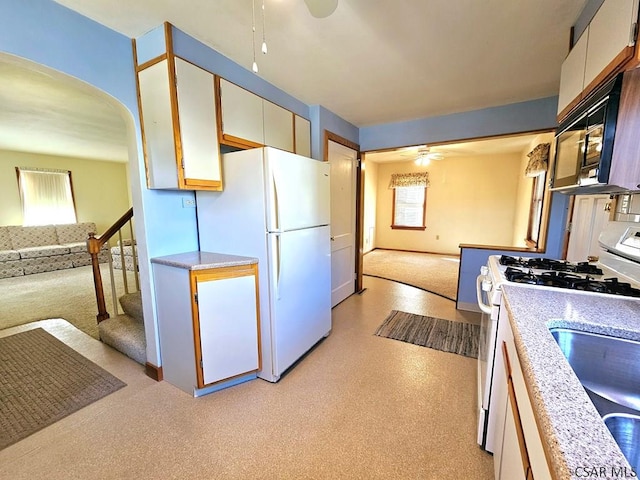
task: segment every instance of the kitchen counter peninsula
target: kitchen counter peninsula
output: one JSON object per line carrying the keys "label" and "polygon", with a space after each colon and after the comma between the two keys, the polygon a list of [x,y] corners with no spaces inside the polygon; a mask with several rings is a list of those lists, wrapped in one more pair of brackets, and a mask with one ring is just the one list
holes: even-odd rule
{"label": "kitchen counter peninsula", "polygon": [[569,364],[549,331],[553,327],[568,328],[640,341],[640,300],[625,299],[609,295],[572,292],[522,286],[503,285],[503,290],[516,349],[552,476],[558,480],[582,478],[635,478],[631,468]]}
{"label": "kitchen counter peninsula", "polygon": [[261,367],[260,356],[260,323],[258,303],[258,258],[248,257],[201,251],[193,251],[151,259],[155,291],[155,295],[164,379],[186,392],[197,397],[256,378]]}

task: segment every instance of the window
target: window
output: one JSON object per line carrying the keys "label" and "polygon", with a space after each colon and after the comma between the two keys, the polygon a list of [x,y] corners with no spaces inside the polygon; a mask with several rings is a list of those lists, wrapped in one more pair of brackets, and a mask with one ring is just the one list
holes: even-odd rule
{"label": "window", "polygon": [[429,184],[427,172],[413,172],[415,173],[392,174],[389,186],[393,191],[392,229],[404,229],[425,230],[426,202],[426,189]]}
{"label": "window", "polygon": [[76,223],[76,217],[71,178],[71,172],[66,170],[53,170],[16,167],[23,212],[23,225],[27,226],[40,225]]}
{"label": "window", "polygon": [[546,174],[543,174],[533,177],[533,184],[529,218],[527,232],[527,243],[533,246],[537,246],[539,239],[540,228],[544,195]]}
{"label": "window", "polygon": [[416,229],[425,230],[426,187],[417,186],[415,187],[395,187],[393,197],[393,222],[391,227],[394,229]]}

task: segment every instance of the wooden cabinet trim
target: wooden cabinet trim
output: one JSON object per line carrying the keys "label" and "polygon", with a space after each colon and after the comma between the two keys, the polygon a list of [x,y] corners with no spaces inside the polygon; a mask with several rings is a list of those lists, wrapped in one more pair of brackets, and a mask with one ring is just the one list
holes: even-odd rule
{"label": "wooden cabinet trim", "polygon": [[259,143],[248,140],[242,138],[227,134],[222,134],[221,144],[234,147],[246,149],[255,148],[259,148],[264,146],[264,144]]}
{"label": "wooden cabinet trim", "polygon": [[[261,357],[261,336],[260,313],[258,267],[257,263],[245,266],[222,267],[208,270],[191,270],[189,276],[190,286],[193,336],[194,341],[196,381],[199,389],[225,382],[252,373],[258,372],[262,368]],[[246,276],[254,276],[255,280],[256,306],[256,317],[258,349],[258,368],[206,384],[204,382],[202,363],[203,358],[200,331],[200,326],[199,309],[196,301],[197,285],[198,281],[204,282],[222,280],[232,278],[243,277]]]}
{"label": "wooden cabinet trim", "polygon": [[519,411],[515,390],[513,383],[511,365],[507,345],[503,340],[502,350],[507,378],[507,387],[508,395],[511,405],[512,412],[515,422],[515,428],[524,471],[528,479],[531,472],[531,467],[527,450],[525,438]]}

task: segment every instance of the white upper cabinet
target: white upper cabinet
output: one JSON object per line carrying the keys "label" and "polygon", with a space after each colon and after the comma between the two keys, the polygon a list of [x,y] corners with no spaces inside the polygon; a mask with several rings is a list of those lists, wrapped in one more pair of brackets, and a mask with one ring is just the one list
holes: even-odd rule
{"label": "white upper cabinet", "polygon": [[264,144],[270,146],[291,152],[294,152],[294,132],[293,113],[267,100],[263,100],[264,137]]}
{"label": "white upper cabinet", "polygon": [[311,157],[311,126],[310,121],[300,116],[295,115],[294,123],[295,139],[295,153],[307,157]]}
{"label": "white upper cabinet", "polygon": [[176,57],[176,68],[178,111],[185,184],[199,184],[203,181],[216,182],[222,182],[219,154],[219,147],[217,133],[216,105],[213,74],[208,72]]}
{"label": "white upper cabinet", "polygon": [[587,27],[566,58],[562,65],[558,104],[558,115],[575,99],[579,97],[583,89],[584,83],[585,64],[586,58],[589,28]]}
{"label": "white upper cabinet", "polygon": [[148,174],[147,183],[151,189],[222,190],[222,183],[217,132],[214,75],[174,56],[175,67],[166,58],[138,72],[139,89],[146,164]]}
{"label": "white upper cabinet", "polygon": [[588,87],[596,78],[616,57],[624,52],[625,48],[634,45],[634,25],[637,19],[637,0],[606,0],[602,5],[590,23],[585,70],[584,87]]}
{"label": "white upper cabinet", "polygon": [[290,111],[222,78],[220,78],[221,132],[221,143],[242,148],[269,146],[291,152],[297,152],[294,142],[294,114]]}
{"label": "white upper cabinet", "polygon": [[221,114],[222,122],[221,128],[223,136],[223,139],[231,143],[244,140],[256,144],[246,146],[260,146],[264,144],[263,112],[263,99],[249,91],[234,84],[224,79],[220,79]]}
{"label": "white upper cabinet", "polygon": [[638,18],[638,4],[640,0],[605,0],[565,60],[562,66],[558,106],[558,116],[563,117],[567,113],[600,84],[622,68],[634,56],[635,46],[635,31]]}

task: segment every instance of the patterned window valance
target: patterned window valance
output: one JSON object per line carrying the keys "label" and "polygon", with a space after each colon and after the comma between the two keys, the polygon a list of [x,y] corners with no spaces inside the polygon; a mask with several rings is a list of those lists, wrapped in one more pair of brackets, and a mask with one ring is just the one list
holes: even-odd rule
{"label": "patterned window valance", "polygon": [[525,172],[525,177],[535,177],[543,174],[547,172],[550,146],[550,143],[538,144],[528,155],[529,159]]}
{"label": "patterned window valance", "polygon": [[418,187],[420,186],[425,187],[429,186],[428,172],[418,172],[416,173],[392,174],[390,183],[388,188],[393,189],[399,187]]}

